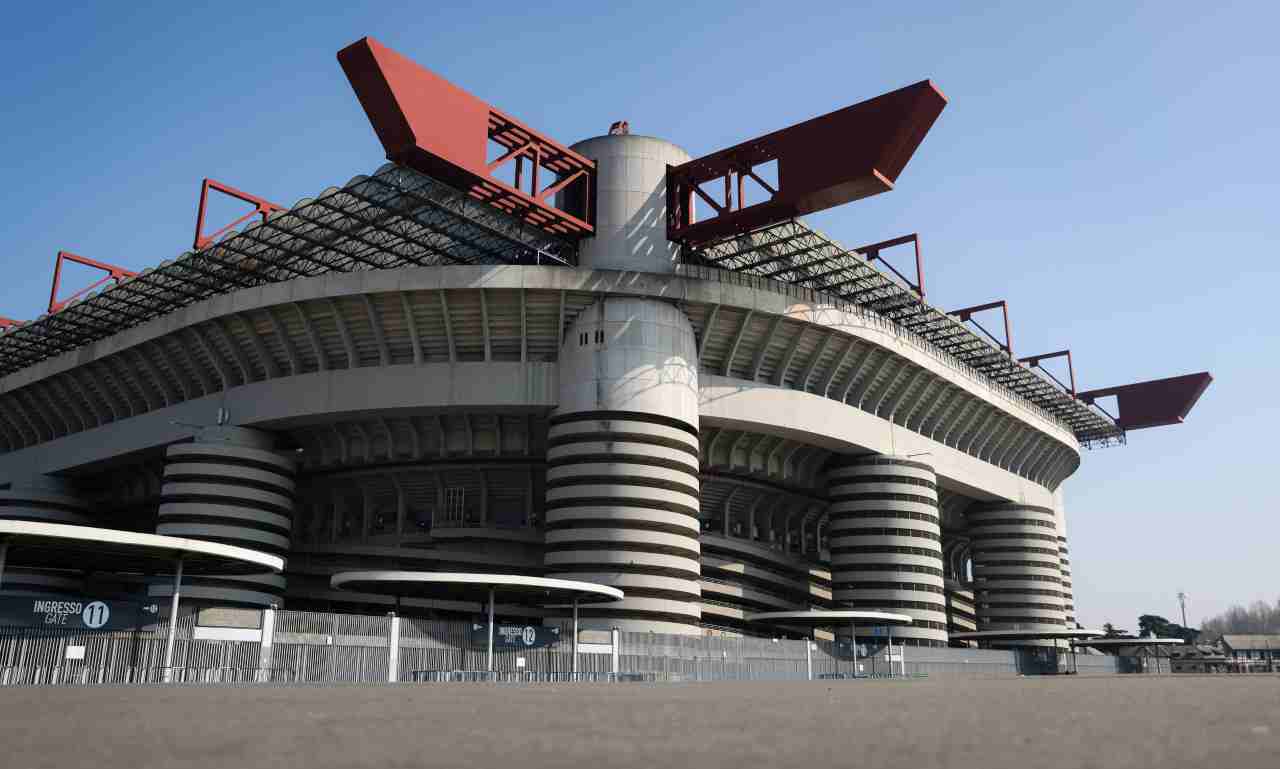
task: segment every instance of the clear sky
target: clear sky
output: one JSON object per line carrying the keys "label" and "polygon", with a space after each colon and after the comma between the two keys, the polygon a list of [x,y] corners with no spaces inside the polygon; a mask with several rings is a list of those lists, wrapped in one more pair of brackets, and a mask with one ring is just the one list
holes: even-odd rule
{"label": "clear sky", "polygon": [[209,175],[287,205],[382,163],[378,144],[333,55],[362,35],[371,35],[565,142],[604,132],[612,120],[629,119],[633,132],[669,138],[697,155],[928,77],[938,83],[951,102],[898,182],[897,191],[816,216],[813,224],[850,246],[919,231],[931,300],[945,309],[1008,298],[1020,355],[1071,347],[1082,387],[1091,388],[1208,369],[1216,380],[1184,426],[1134,432],[1128,446],[1087,453],[1066,488],[1076,599],[1080,621],[1135,629],[1137,613],[1177,614],[1176,591],[1188,591],[1192,623],[1235,602],[1278,597],[1274,481],[1280,465],[1270,443],[1280,431],[1280,353],[1274,316],[1278,230],[1277,4],[1271,3],[1025,3],[882,3],[403,3],[386,1],[177,8],[179,4],[29,4],[0,29],[3,119],[0,315],[30,319],[45,309],[54,253],[61,248],[137,269],[175,256],[190,245],[199,180]]}

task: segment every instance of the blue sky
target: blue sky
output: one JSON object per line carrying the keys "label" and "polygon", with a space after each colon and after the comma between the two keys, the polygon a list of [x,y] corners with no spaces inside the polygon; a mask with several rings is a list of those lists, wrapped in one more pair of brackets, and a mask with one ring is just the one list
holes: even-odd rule
{"label": "blue sky", "polygon": [[1019,354],[1072,348],[1082,389],[1208,369],[1216,380],[1186,425],[1132,433],[1128,446],[1089,453],[1066,487],[1078,615],[1086,623],[1134,627],[1140,611],[1177,615],[1176,591],[1188,591],[1192,622],[1237,602],[1280,596],[1274,543],[1276,454],[1267,446],[1279,429],[1280,347],[1271,313],[1276,277],[1277,194],[1276,5],[1261,3],[1007,3],[964,8],[948,3],[643,3],[621,10],[608,3],[464,4],[383,2],[207,9],[145,4],[36,4],[0,29],[1,102],[5,107],[0,238],[6,256],[0,315],[30,319],[45,309],[54,254],[61,248],[137,269],[175,256],[190,245],[199,180],[209,175],[286,205],[380,165],[381,151],[334,58],[337,49],[370,34],[566,143],[603,132],[613,120],[628,119],[634,132],[662,136],[700,154],[924,78],[937,82],[951,102],[891,193],[815,216],[814,224],[849,246],[919,231],[932,301],[945,308],[1008,298]]}

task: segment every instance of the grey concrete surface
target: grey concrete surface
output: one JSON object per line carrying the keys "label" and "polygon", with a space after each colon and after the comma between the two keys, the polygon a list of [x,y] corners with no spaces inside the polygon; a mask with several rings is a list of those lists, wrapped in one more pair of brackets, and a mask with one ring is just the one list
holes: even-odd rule
{"label": "grey concrete surface", "polygon": [[716,683],[661,685],[408,685],[387,687],[241,688],[72,688],[0,690],[0,766],[17,768],[119,767],[522,767],[735,767],[980,767],[984,769],[1066,767],[1226,767],[1241,769],[1280,766],[1280,677],[1078,677],[1030,679]]}

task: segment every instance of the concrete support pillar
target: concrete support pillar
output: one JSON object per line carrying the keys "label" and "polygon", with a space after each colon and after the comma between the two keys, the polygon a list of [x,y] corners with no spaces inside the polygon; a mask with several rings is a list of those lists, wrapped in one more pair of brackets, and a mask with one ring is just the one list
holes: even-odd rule
{"label": "concrete support pillar", "polygon": [[837,605],[906,614],[913,618],[913,624],[896,630],[898,637],[920,645],[946,646],[948,639],[939,512],[937,504],[936,477],[932,465],[906,457],[878,456],[846,460],[829,471],[828,488],[830,499],[828,537],[831,557],[833,598]]}
{"label": "concrete support pillar", "polygon": [[559,406],[550,419],[546,490],[546,536],[545,565],[548,576],[608,584],[624,590],[624,601],[582,609],[582,627],[700,635],[699,456],[696,351],[692,325],[676,305],[653,300],[621,298],[603,300],[581,312],[567,336],[561,355]]}
{"label": "concrete support pillar", "polygon": [[[973,556],[974,588],[979,631],[1008,629],[1029,630],[1062,630],[1065,620],[1056,515],[1054,509],[1013,503],[973,507],[967,513]],[[1035,640],[1001,645],[1056,646],[1053,640]]]}
{"label": "concrete support pillar", "polygon": [[[167,449],[156,534],[210,540],[288,557],[294,515],[295,460],[272,450],[274,436],[265,432],[229,426],[204,427],[193,442],[174,444]],[[283,575],[208,578],[193,573],[183,591],[189,599],[264,606],[282,603],[285,586]],[[152,597],[167,597],[171,587],[159,582],[151,587]]]}
{"label": "concrete support pillar", "polygon": [[400,643],[401,617],[393,612],[390,616],[390,628],[388,650],[388,670],[387,679],[389,683],[399,682],[399,674]]}
{"label": "concrete support pillar", "polygon": [[617,628],[611,628],[611,672],[617,675],[620,671],[620,645],[621,631]]}
{"label": "concrete support pillar", "polygon": [[258,669],[255,673],[255,682],[270,682],[272,677],[271,672],[273,663],[274,641],[274,630],[277,610],[273,607],[269,607],[263,610],[260,648],[259,652]]}

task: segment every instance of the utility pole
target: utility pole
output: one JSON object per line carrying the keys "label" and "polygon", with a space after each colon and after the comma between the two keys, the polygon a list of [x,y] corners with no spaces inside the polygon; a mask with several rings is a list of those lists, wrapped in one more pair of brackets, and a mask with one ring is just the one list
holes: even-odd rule
{"label": "utility pole", "polygon": [[1187,596],[1185,592],[1179,591],[1177,595],[1181,608],[1182,624],[1184,628],[1188,627],[1187,623],[1186,606],[1186,602]]}

